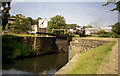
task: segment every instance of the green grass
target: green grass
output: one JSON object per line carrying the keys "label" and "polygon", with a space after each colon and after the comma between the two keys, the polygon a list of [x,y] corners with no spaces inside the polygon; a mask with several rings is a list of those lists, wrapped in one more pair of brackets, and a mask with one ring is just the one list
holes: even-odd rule
{"label": "green grass", "polygon": [[74,35],[74,37],[81,37],[78,35]]}
{"label": "green grass", "polygon": [[36,35],[32,34],[34,35],[28,34],[7,34],[9,35],[21,37],[32,37]]}
{"label": "green grass", "polygon": [[29,56],[32,52],[32,48],[31,50],[32,46],[30,44],[26,44],[19,41],[12,39],[17,36],[13,35],[3,35],[2,38],[2,54],[3,60],[15,59],[15,58],[20,57]]}
{"label": "green grass", "polygon": [[101,46],[97,48],[92,49],[81,54],[77,62],[73,64],[75,66],[73,67],[72,68],[67,74],[96,74],[97,71],[99,67],[106,57],[108,57],[108,56],[111,51],[113,46],[116,42],[114,40],[113,42],[107,43],[102,46]]}
{"label": "green grass", "polygon": [[[36,37],[36,35],[35,34],[8,34],[8,36],[17,36],[17,37]],[[48,37],[47,35],[39,35],[37,37],[41,37],[42,36],[42,37]],[[50,37],[50,36],[49,37]]]}

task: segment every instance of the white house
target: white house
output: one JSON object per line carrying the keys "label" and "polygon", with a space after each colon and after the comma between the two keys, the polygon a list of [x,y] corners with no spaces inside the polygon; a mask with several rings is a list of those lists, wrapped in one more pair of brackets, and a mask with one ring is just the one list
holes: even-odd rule
{"label": "white house", "polygon": [[86,31],[85,33],[86,35],[90,35],[90,31]]}
{"label": "white house", "polygon": [[98,28],[87,28],[85,29],[86,33],[84,34],[89,35],[98,35],[98,33],[97,32],[102,29]]}
{"label": "white house", "polygon": [[31,25],[32,29],[32,30],[28,32],[30,33],[43,32],[47,33],[45,32],[47,32],[48,22],[46,18],[45,20],[39,19],[39,24],[37,25]]}
{"label": "white house", "polygon": [[112,28],[113,27],[100,27],[101,29],[106,31],[107,32],[111,32]]}

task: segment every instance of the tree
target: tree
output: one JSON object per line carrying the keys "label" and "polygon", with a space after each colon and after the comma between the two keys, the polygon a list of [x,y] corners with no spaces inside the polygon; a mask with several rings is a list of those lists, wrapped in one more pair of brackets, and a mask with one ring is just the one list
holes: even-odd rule
{"label": "tree", "polygon": [[68,24],[67,23],[66,28],[72,29],[76,29],[76,26],[78,28],[82,27],[76,24]]}
{"label": "tree", "polygon": [[11,26],[11,30],[10,28],[11,31],[19,34],[20,33],[27,33],[30,29],[31,31],[31,22],[26,18],[20,18],[17,14],[15,18],[16,20]]}
{"label": "tree", "polygon": [[51,20],[48,22],[48,29],[64,29],[66,27],[65,18],[63,16],[59,15],[56,16],[49,19]]}
{"label": "tree", "polygon": [[120,22],[115,23],[112,27],[112,31],[118,34],[120,34]]}
{"label": "tree", "polygon": [[100,34],[105,34],[107,32],[105,30],[101,30],[96,33]]}
{"label": "tree", "polygon": [[82,27],[86,28],[93,28],[93,26],[92,25],[89,25],[85,26]]}
{"label": "tree", "polygon": [[[3,7],[2,14],[2,23],[3,29],[1,30],[4,30],[6,25],[8,24],[8,17],[10,17],[9,9],[10,11],[11,7],[10,8],[11,1],[9,2],[4,2],[4,1],[0,3],[0,8]],[[8,8],[7,6],[8,4]],[[2,5],[2,6],[1,7],[1,5]]]}
{"label": "tree", "polygon": [[35,20],[30,17],[27,17],[27,20],[32,24],[30,25],[35,25],[36,24]]}
{"label": "tree", "polygon": [[39,17],[35,20],[35,24],[39,25],[37,24],[39,24],[39,19],[43,19],[40,17]]}
{"label": "tree", "polygon": [[[109,4],[111,4],[111,3],[116,5],[116,7],[109,11],[113,11],[117,10],[119,14],[120,12],[120,1],[114,0],[111,1],[111,2],[108,0],[109,1],[105,4],[102,5],[105,6]],[[112,27],[112,31],[118,34],[120,34],[120,22],[115,23]]]}
{"label": "tree", "polygon": [[108,2],[105,4],[102,5],[105,6],[111,4],[115,4],[117,6],[109,11],[115,11],[116,9],[119,13],[120,11],[120,1],[114,0],[110,0],[112,1],[108,0]]}

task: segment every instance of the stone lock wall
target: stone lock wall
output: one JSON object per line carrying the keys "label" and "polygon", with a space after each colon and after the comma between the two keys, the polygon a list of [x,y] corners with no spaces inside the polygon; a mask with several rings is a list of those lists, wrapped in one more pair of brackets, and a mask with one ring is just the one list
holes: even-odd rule
{"label": "stone lock wall", "polygon": [[35,37],[31,36],[31,37],[26,36],[28,37],[19,36],[5,35],[3,36],[2,37],[2,43],[3,41],[2,48],[3,48],[2,53],[2,57],[4,61],[4,62],[8,60],[18,58],[22,58],[32,56],[41,55],[53,53],[66,52],[68,52],[68,44],[67,40],[55,39],[57,38],[51,37]]}
{"label": "stone lock wall", "polygon": [[40,55],[50,53],[60,52],[58,50],[58,48],[55,42],[54,38],[48,37],[16,37],[14,38],[13,39],[21,42],[27,44],[31,45],[33,47],[31,49],[37,54],[35,55]]}
{"label": "stone lock wall", "polygon": [[68,40],[62,39],[56,39],[56,44],[60,53],[61,52],[67,53],[68,51]]}
{"label": "stone lock wall", "polygon": [[75,54],[84,52],[85,51],[89,50],[89,49],[98,47],[104,44],[105,43],[110,42],[108,41],[97,40],[89,39],[85,39],[77,38],[73,38],[73,39],[70,43],[70,58],[72,58]]}
{"label": "stone lock wall", "polygon": [[13,39],[21,42],[26,44],[30,44],[31,45],[33,50],[34,50],[34,53],[35,51],[37,55],[43,55],[41,54],[51,53],[64,52],[68,52],[68,41],[66,40],[61,39],[57,39],[50,37],[17,37],[13,38]]}

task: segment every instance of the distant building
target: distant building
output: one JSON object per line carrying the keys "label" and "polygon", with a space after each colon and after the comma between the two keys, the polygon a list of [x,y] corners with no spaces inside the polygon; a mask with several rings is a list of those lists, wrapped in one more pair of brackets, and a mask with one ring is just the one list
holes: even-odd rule
{"label": "distant building", "polygon": [[85,29],[86,33],[84,34],[89,35],[98,35],[98,31],[103,30],[105,30],[106,34],[107,33],[111,32],[112,28],[113,27],[98,27],[100,28],[96,27],[98,28],[87,28]]}
{"label": "distant building", "polygon": [[107,31],[107,33],[112,31],[112,27],[100,27],[103,31],[104,29],[106,33]]}
{"label": "distant building", "polygon": [[40,19],[39,21],[39,25],[31,25],[32,29],[33,30],[29,31],[29,33],[33,33],[40,32],[47,33],[48,22],[46,18],[45,20]]}
{"label": "distant building", "polygon": [[15,23],[14,22],[17,20],[14,18],[8,18],[8,29],[12,27],[10,26]]}
{"label": "distant building", "polygon": [[[15,17],[12,17],[8,18],[8,26],[9,24],[8,28],[10,28],[10,25],[14,23],[16,21]],[[24,15],[18,14],[18,17],[21,18],[26,18]]]}
{"label": "distant building", "polygon": [[87,28],[85,29],[86,33],[85,34],[89,33],[89,35],[98,35],[98,33],[96,33],[102,29],[99,28]]}
{"label": "distant building", "polygon": [[30,33],[34,33],[38,32],[38,25],[31,25],[32,29],[32,30],[28,32]]}
{"label": "distant building", "polygon": [[77,31],[73,29],[69,29],[68,32],[72,34],[76,32]]}
{"label": "distant building", "polygon": [[8,18],[8,24],[12,24],[17,20],[15,18]]}
{"label": "distant building", "polygon": [[86,31],[85,33],[86,35],[90,35],[90,31]]}
{"label": "distant building", "polygon": [[20,14],[18,14],[18,17],[22,18],[26,18],[24,15]]}

